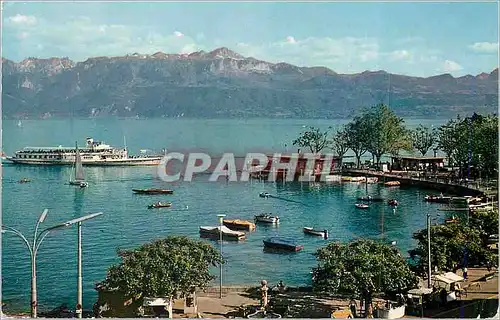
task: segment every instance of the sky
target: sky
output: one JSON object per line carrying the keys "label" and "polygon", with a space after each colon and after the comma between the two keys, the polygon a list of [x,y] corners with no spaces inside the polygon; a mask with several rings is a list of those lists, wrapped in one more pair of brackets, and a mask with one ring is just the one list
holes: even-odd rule
{"label": "sky", "polygon": [[226,47],[240,54],[271,62],[285,62],[300,66],[325,66],[339,73],[355,73],[367,70],[385,70],[392,73],[425,77],[446,73],[456,76],[489,72],[498,67],[498,3],[418,3],[414,2],[388,3],[333,2],[329,3],[208,3],[137,2],[69,3],[8,3],[3,3],[2,22],[2,57],[18,62],[28,57],[67,57],[78,62],[97,56],[113,56],[137,53],[150,54],[160,51],[167,53],[188,53],[200,50],[210,51],[219,47]]}

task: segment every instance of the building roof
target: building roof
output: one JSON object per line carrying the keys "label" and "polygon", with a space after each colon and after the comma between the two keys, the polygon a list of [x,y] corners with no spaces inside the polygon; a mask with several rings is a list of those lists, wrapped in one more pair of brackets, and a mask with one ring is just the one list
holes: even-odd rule
{"label": "building roof", "polygon": [[412,160],[423,161],[436,160],[441,160],[441,161],[445,159],[445,157],[428,157],[410,156],[392,156],[393,159],[397,159]]}

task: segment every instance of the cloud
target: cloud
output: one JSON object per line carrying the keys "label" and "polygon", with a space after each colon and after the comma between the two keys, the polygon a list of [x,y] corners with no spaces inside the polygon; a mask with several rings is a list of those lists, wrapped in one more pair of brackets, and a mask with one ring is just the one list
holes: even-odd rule
{"label": "cloud", "polygon": [[497,53],[499,49],[499,44],[498,42],[494,43],[490,42],[477,42],[469,46],[469,48],[473,51],[479,53]]}
{"label": "cloud", "polygon": [[20,26],[32,26],[37,24],[37,20],[36,17],[32,16],[17,14],[14,16],[12,16],[8,17],[8,21],[12,24]]}
{"label": "cloud", "polygon": [[461,65],[454,61],[449,60],[445,60],[442,68],[444,72],[454,72],[462,70],[463,68]]}
{"label": "cloud", "polygon": [[377,40],[372,38],[358,38],[348,37],[342,38],[320,37],[310,37],[302,39],[297,39],[290,36],[282,40],[274,42],[261,44],[243,43],[236,44],[241,54],[272,62],[285,62],[301,66],[324,66],[335,67],[332,65],[337,65],[344,69],[348,65],[356,65],[358,70],[365,70],[367,65],[379,58],[380,50]]}
{"label": "cloud", "polygon": [[291,44],[297,43],[296,42],[295,38],[291,36],[287,36],[286,38],[286,42],[290,43]]}
{"label": "cloud", "polygon": [[410,52],[406,50],[395,50],[390,53],[389,56],[391,60],[409,60],[412,56]]}
{"label": "cloud", "polygon": [[[77,61],[81,61],[94,56],[112,56],[129,54],[134,52],[150,54],[160,51],[171,53],[189,53],[202,49],[195,40],[177,31],[171,34],[163,34],[151,31],[149,27],[132,26],[117,24],[99,24],[84,16],[68,17],[67,21],[61,24],[55,24],[41,19],[37,20],[37,26],[33,25],[23,28],[23,33],[13,32],[13,41],[18,41],[18,45],[12,42],[9,46],[16,56],[22,59],[29,56],[37,56],[44,57],[48,55],[55,56],[67,56]],[[14,21],[33,21],[15,16],[13,16]],[[39,44],[43,45],[44,50],[40,49]]]}

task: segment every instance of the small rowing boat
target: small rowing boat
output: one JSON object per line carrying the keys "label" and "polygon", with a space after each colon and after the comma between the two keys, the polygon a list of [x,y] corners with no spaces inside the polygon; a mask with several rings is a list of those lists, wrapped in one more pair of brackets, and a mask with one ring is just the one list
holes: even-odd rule
{"label": "small rowing boat", "polygon": [[369,207],[369,205],[367,204],[355,204],[356,207],[360,209],[368,209]]}
{"label": "small rowing boat", "polygon": [[204,226],[206,227],[201,226],[199,232],[201,237],[209,238],[214,239],[220,239],[221,233],[222,231],[222,239],[229,241],[237,241],[245,239],[246,236],[244,232],[231,230],[225,226],[216,226],[218,227]]}
{"label": "small rowing boat", "polygon": [[457,217],[453,216],[454,217],[445,219],[445,223],[449,224],[454,223],[456,223],[460,220]]}
{"label": "small rowing boat", "polygon": [[171,202],[167,202],[161,203],[163,202],[158,202],[148,206],[148,209],[158,208],[171,207],[172,203]]}
{"label": "small rowing boat", "polygon": [[446,197],[441,195],[439,196],[431,195],[427,195],[424,197],[424,201],[428,202],[437,203],[441,203],[446,204],[450,203],[451,197]]}
{"label": "small rowing boat", "polygon": [[296,243],[292,240],[278,237],[272,237],[265,240],[263,240],[264,245],[264,249],[270,249],[288,251],[295,252],[299,251],[303,249],[303,245],[300,245]]}
{"label": "small rowing boat", "polygon": [[328,231],[326,230],[316,230],[311,227],[304,227],[303,230],[304,233],[309,235],[320,236],[326,239],[328,238]]}
{"label": "small rowing boat", "polygon": [[272,216],[269,214],[262,214],[254,216],[254,221],[257,223],[262,223],[275,224],[279,224],[280,218],[277,216]]}
{"label": "small rowing boat", "polygon": [[357,200],[363,201],[378,202],[382,202],[385,200],[382,198],[374,197],[370,196],[367,196],[363,197],[358,197]]}
{"label": "small rowing boat", "polygon": [[256,227],[255,223],[245,220],[235,219],[229,220],[231,219],[223,219],[223,224],[227,227],[233,230],[243,230],[252,231],[256,229]]}
{"label": "small rowing boat", "polygon": [[132,189],[133,192],[137,194],[173,194],[173,190],[165,189],[157,189],[154,188],[150,189]]}

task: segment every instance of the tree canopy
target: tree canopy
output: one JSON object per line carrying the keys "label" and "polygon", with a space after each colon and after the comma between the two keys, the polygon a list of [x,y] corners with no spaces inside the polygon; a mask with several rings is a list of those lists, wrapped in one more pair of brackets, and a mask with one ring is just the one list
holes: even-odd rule
{"label": "tree canopy", "polygon": [[322,131],[318,128],[310,126],[307,130],[302,132],[298,138],[293,141],[293,145],[296,146],[308,148],[313,153],[317,153],[323,150],[327,146],[328,142],[328,131]]}
{"label": "tree canopy", "polygon": [[347,124],[345,128],[345,137],[347,140],[346,144],[354,153],[356,158],[357,168],[360,164],[360,159],[367,151],[370,135],[370,129],[366,123],[367,119],[364,117],[358,116],[353,119],[353,121]]}
{"label": "tree canopy", "polygon": [[[469,265],[484,265],[496,259],[490,250],[488,250],[486,240],[490,234],[498,234],[498,211],[496,214],[492,213],[473,213],[469,221],[469,226],[466,225],[466,220],[461,223],[453,223],[431,226],[431,265],[439,270],[448,271],[454,270],[465,263]],[[428,262],[428,248],[427,229],[422,229],[414,234],[413,237],[417,242],[417,246],[414,250],[410,250],[410,255],[415,255],[419,257],[416,269],[419,273],[426,273]]]}
{"label": "tree canopy", "polygon": [[404,125],[404,120],[401,118],[396,116],[392,110],[386,105],[380,104],[371,108],[368,112],[363,115],[366,119],[365,123],[367,124],[370,132],[367,148],[370,153],[375,156],[378,165],[382,156],[387,153],[397,154],[399,150],[404,148],[406,149],[410,147],[408,133]]}
{"label": "tree canopy", "polygon": [[345,244],[338,242],[332,242],[317,251],[316,255],[318,262],[318,266],[314,271],[315,279],[313,284],[315,290],[325,292],[350,294],[370,301],[374,293],[401,293],[414,287],[418,280],[410,269],[406,261],[401,255],[396,247],[388,244],[372,240],[358,239]]}
{"label": "tree canopy", "polygon": [[464,118],[457,117],[439,128],[438,137],[438,147],[446,153],[450,165],[459,166],[461,169],[461,177],[465,176],[466,170],[470,165],[476,171],[481,173],[483,177],[489,177],[495,175],[498,169],[498,117],[494,115],[483,116],[475,114],[470,117]]}
{"label": "tree canopy", "polygon": [[120,291],[129,297],[170,297],[175,298],[184,296],[192,291],[193,287],[204,288],[216,277],[209,273],[210,266],[215,266],[223,262],[219,252],[208,243],[191,239],[183,236],[171,236],[164,239],[153,241],[134,250],[117,251],[122,260],[119,264],[111,266],[108,270],[106,279],[100,284],[107,288]]}
{"label": "tree canopy", "polygon": [[349,148],[348,141],[346,126],[342,126],[342,127],[338,129],[333,133],[331,141],[331,147],[334,151],[339,157],[343,157],[346,152],[347,152]]}
{"label": "tree canopy", "polygon": [[422,156],[425,156],[431,147],[432,148],[434,146],[437,140],[437,132],[436,128],[426,127],[421,124],[418,127],[411,131],[411,136],[412,144],[413,148],[420,152]]}

